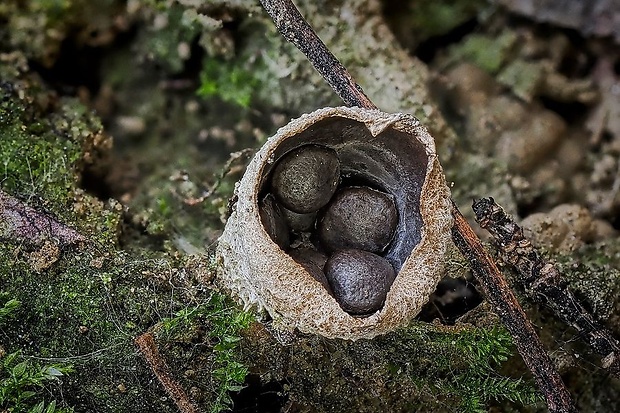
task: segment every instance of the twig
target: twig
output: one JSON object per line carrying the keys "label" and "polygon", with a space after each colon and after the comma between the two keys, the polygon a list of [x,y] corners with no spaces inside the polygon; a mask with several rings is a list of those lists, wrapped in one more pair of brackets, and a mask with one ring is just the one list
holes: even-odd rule
{"label": "twig", "polygon": [[308,59],[346,105],[372,109],[378,108],[365,94],[362,89],[355,81],[348,71],[330,51],[306,21],[293,3],[289,0],[261,0],[261,4],[274,21],[276,27],[284,38],[295,45]]}
{"label": "twig", "polygon": [[[452,231],[454,240],[461,251],[470,261],[470,265],[482,284],[489,300],[513,337],[516,346],[533,375],[546,400],[550,412],[565,413],[576,412],[570,395],[539,340],[525,314],[499,271],[468,223],[453,202],[453,214],[455,218],[455,224]],[[347,71],[321,41],[290,0],[261,0],[262,5],[272,18],[280,33],[303,53],[347,105],[375,109],[376,105],[371,102]]]}
{"label": "twig", "polygon": [[173,399],[178,409],[183,413],[198,413],[199,409],[192,403],[183,389],[173,378],[167,365],[160,355],[152,334],[151,332],[146,332],[135,339],[136,344],[142,353],[151,368],[169,396]]}
{"label": "twig", "polygon": [[599,325],[590,313],[579,303],[562,279],[558,270],[551,263],[545,262],[525,237],[522,230],[492,198],[484,198],[474,202],[473,209],[476,215],[476,219],[480,226],[490,232],[497,243],[504,260],[516,268],[518,275],[517,281],[525,288],[525,292],[537,302],[545,304],[565,323],[574,327],[596,352],[603,356],[602,366],[617,377],[620,377],[620,343],[613,336],[610,331]]}
{"label": "twig", "polygon": [[576,412],[571,397],[539,339],[512,291],[491,257],[486,251],[471,227],[455,205],[453,203],[453,216],[455,221],[452,231],[453,238],[458,248],[469,261],[474,274],[479,281],[487,299],[493,305],[502,321],[513,338],[514,342],[526,365],[531,370],[538,385],[545,397],[550,412]]}

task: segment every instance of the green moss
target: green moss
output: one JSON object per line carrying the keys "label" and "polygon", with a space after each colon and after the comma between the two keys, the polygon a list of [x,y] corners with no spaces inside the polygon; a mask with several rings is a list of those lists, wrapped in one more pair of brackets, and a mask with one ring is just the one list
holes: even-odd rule
{"label": "green moss", "polygon": [[[251,338],[240,343],[244,362],[252,371],[261,372],[263,380],[285,383],[290,400],[297,404],[321,411],[348,411],[371,412],[388,410],[413,412],[438,411],[463,411],[468,405],[479,409],[503,400],[530,402],[537,400],[533,385],[529,380],[505,376],[499,372],[505,360],[513,355],[511,340],[505,330],[496,327],[480,328],[463,325],[450,328],[415,321],[409,327],[372,339],[353,342],[326,339],[319,337],[299,337],[282,346],[267,333],[258,329],[250,330]],[[476,387],[481,383],[486,383],[486,387]]]}
{"label": "green moss", "polygon": [[420,31],[420,36],[423,38],[444,34],[448,32],[469,19],[473,18],[485,3],[479,0],[473,1],[470,0],[464,1],[442,0],[437,2],[409,2],[411,9],[407,15],[411,20],[408,26],[410,28],[412,24],[415,29]]}
{"label": "green moss", "polygon": [[517,35],[510,31],[505,31],[498,36],[492,37],[488,35],[476,34],[469,35],[464,41],[455,46],[450,49],[450,61],[459,61],[466,60],[473,63],[492,74],[496,74],[505,64],[518,41]]}
{"label": "green moss", "polygon": [[[19,95],[20,91],[14,84],[4,83],[0,86],[2,90],[2,99],[0,103],[0,136],[2,140],[0,147],[0,161],[4,170],[4,178],[2,182],[2,188],[12,193],[31,195],[37,194],[46,198],[50,197],[52,201],[59,201],[58,191],[53,188],[59,187],[65,192],[72,184],[75,179],[74,168],[81,154],[81,148],[78,142],[62,137],[62,145],[58,145],[57,141],[66,128],[55,133],[50,122],[32,119],[45,109],[37,106],[31,106],[27,99],[20,99]],[[32,99],[37,96],[27,96]],[[30,110],[25,109],[30,106]]]}
{"label": "green moss", "polygon": [[446,394],[457,398],[461,401],[459,407],[461,412],[486,412],[490,402],[501,402],[508,401],[524,405],[536,403],[542,400],[531,382],[518,378],[507,377],[497,372],[502,364],[507,361],[514,351],[510,335],[502,328],[467,330],[450,341],[453,349],[462,355],[465,368],[452,371],[452,375],[448,375],[439,378],[434,382],[440,395]]}
{"label": "green moss", "polygon": [[19,301],[13,298],[9,298],[9,294],[5,292],[0,292],[0,326],[5,322],[14,317],[17,309],[20,305]]}
{"label": "green moss", "polygon": [[[82,45],[91,42],[98,45],[102,40],[97,37],[112,30],[116,23],[114,19],[125,6],[124,2],[116,0],[103,0],[95,3],[87,0],[38,0],[20,1],[10,0],[2,2],[0,6],[0,21],[4,22],[0,27],[0,51],[7,51],[18,50],[27,57],[47,67],[53,66],[57,59],[61,49],[62,42],[68,39]],[[94,15],[98,16],[96,21],[91,20]]]}
{"label": "green moss", "polygon": [[179,53],[179,45],[182,41],[189,46],[199,33],[201,28],[199,23],[195,20],[184,18],[184,8],[177,3],[173,3],[166,8],[162,17],[165,16],[166,22],[163,28],[153,28],[144,39],[144,47],[151,54],[153,59],[164,65],[165,69],[173,73],[179,73],[183,68],[185,60]]}
{"label": "green moss", "polygon": [[22,124],[16,123],[0,129],[3,144],[0,148],[0,157],[4,171],[3,189],[9,192],[29,196],[38,195],[54,202],[62,201],[65,196],[57,187],[65,190],[71,187],[74,179],[71,166],[80,148],[76,151],[74,142],[66,142],[66,151],[54,142],[50,142],[46,136],[33,136],[24,129]]}
{"label": "green moss", "polygon": [[[0,71],[8,75],[0,85],[3,91],[0,103],[0,160],[5,177],[0,188],[44,213],[51,213],[61,222],[75,228],[90,241],[81,247],[63,248],[54,263],[44,269],[34,270],[30,259],[39,247],[22,240],[4,239],[0,246],[0,280],[10,299],[0,303],[4,321],[2,344],[10,343],[12,350],[21,352],[26,359],[40,360],[42,365],[71,364],[75,371],[60,383],[66,402],[78,411],[119,412],[150,410],[162,412],[176,412],[174,402],[165,399],[165,393],[134,346],[134,338],[166,319],[183,316],[183,310],[197,307],[196,317],[185,315],[192,322],[183,326],[190,330],[209,331],[196,354],[182,347],[176,355],[187,361],[188,368],[206,372],[208,377],[199,388],[207,396],[201,406],[206,409],[225,406],[229,392],[242,384],[246,369],[234,357],[238,331],[249,323],[249,317],[199,283],[176,255],[144,247],[131,249],[131,254],[117,249],[122,207],[117,201],[102,202],[79,188],[82,172],[91,165],[99,164],[110,148],[110,142],[101,132],[101,123],[84,106],[71,99],[57,100],[53,94],[44,90],[37,81],[17,72],[11,73],[0,65]],[[195,207],[196,214],[187,214],[180,197],[171,195],[172,186],[161,189],[160,196],[148,198],[157,222],[164,223],[166,231],[181,222],[202,231],[195,219],[204,215],[200,207]],[[160,343],[163,353],[174,346],[177,338],[171,335]],[[21,307],[15,317],[7,316],[18,301]],[[40,408],[53,406],[49,400]],[[163,181],[170,183],[168,173]]]}
{"label": "green moss", "polygon": [[520,59],[516,59],[508,64],[497,76],[497,80],[511,89],[514,94],[525,101],[529,101],[534,96],[543,80],[545,73],[545,66],[539,62],[530,62]]}
{"label": "green moss", "polygon": [[[6,350],[0,346],[0,408],[6,409],[7,412],[19,413],[28,411],[30,413],[68,413],[74,410],[70,408],[57,407],[56,399],[46,403],[46,392],[53,392],[52,386],[47,384],[51,381],[56,381],[62,376],[72,371],[72,367],[67,364],[54,364],[42,366],[35,361],[23,357],[19,350],[6,355]],[[0,291],[0,328],[10,320],[14,319],[21,303],[13,298],[9,299],[9,293]]]}
{"label": "green moss", "polygon": [[620,305],[620,270],[617,263],[620,259],[620,240],[616,239],[587,245],[569,255],[557,254],[552,257],[557,264],[559,272],[568,280],[571,288],[590,311],[602,320],[606,320]]}
{"label": "green moss", "polygon": [[52,364],[42,366],[38,363],[29,359],[24,359],[19,351],[0,357],[0,407],[11,413],[72,413],[74,408],[66,407],[57,407],[57,400],[45,401],[50,397],[45,394],[54,390],[48,382],[59,381],[61,377],[72,371],[72,366],[65,364]]}
{"label": "green moss", "polygon": [[[411,355],[411,359],[406,364],[412,375],[417,378],[416,387],[429,389],[440,399],[450,399],[458,411],[469,412],[487,411],[489,403],[508,401],[520,404],[530,404],[541,401],[532,382],[519,378],[508,377],[499,372],[502,366],[514,353],[511,336],[501,327],[479,328],[464,328],[453,332],[447,331],[429,331],[428,326],[418,324],[412,332],[408,333],[415,341],[420,340],[419,349]],[[398,369],[404,371],[404,359]]]}
{"label": "green moss", "polygon": [[[513,192],[506,180],[507,172],[506,165],[489,156],[475,153],[466,153],[469,149],[465,148],[467,143],[463,142],[461,153],[449,162],[443,164],[447,182],[454,182],[451,191],[452,197],[459,205],[463,205],[461,209],[466,216],[473,216],[471,205],[472,200],[491,195],[507,212],[516,213],[517,208]],[[474,149],[480,151],[481,147]]]}
{"label": "green moss", "polygon": [[210,412],[215,413],[232,408],[231,392],[237,392],[242,389],[248,370],[246,366],[238,361],[237,348],[241,338],[240,333],[247,328],[254,319],[253,315],[240,310],[225,297],[214,292],[208,300],[198,305],[185,308],[176,313],[174,317],[162,320],[162,330],[160,335],[164,335],[166,341],[190,340],[197,326],[207,327],[207,340],[212,344],[212,364],[207,375],[200,381],[207,382],[212,382],[217,391],[208,396],[209,400]]}
{"label": "green moss", "polygon": [[199,95],[207,97],[216,96],[225,101],[234,103],[244,108],[249,107],[258,79],[252,76],[252,72],[244,69],[236,65],[235,62],[229,63],[222,60],[209,58],[205,60],[200,76],[200,81],[201,85],[197,92]]}
{"label": "green moss", "polygon": [[[173,403],[161,401],[162,391],[134,346],[134,338],[158,323],[163,318],[182,313],[188,306],[187,293],[200,303],[200,328],[213,332],[200,348],[214,348],[221,337],[227,337],[226,343],[234,343],[235,329],[247,323],[247,318],[234,318],[235,310],[230,304],[216,301],[210,293],[190,292],[194,287],[187,279],[187,275],[179,275],[178,280],[186,279],[186,285],[172,277],[172,273],[185,274],[183,263],[144,254],[139,259],[119,252],[107,251],[79,251],[64,255],[50,270],[37,274],[30,269],[27,251],[21,251],[16,244],[4,243],[0,248],[0,269],[3,285],[10,296],[21,303],[18,316],[6,322],[4,339],[11,343],[11,347],[45,362],[71,363],[75,371],[61,385],[66,402],[80,411],[119,412],[136,411],[148,408],[164,412],[176,411]],[[228,348],[220,351],[208,350],[206,354],[225,371],[234,370],[234,349]],[[219,382],[211,380],[200,386],[207,395],[222,391]],[[225,359],[219,359],[216,354],[226,354]],[[232,386],[231,378],[224,382],[228,386]],[[187,358],[187,347],[181,351]],[[169,343],[165,341],[160,344],[165,348]],[[169,336],[168,340],[174,343],[176,339]],[[211,372],[210,368],[204,367],[204,372]],[[224,332],[222,326],[230,328]],[[236,323],[226,324],[234,319]],[[181,377],[182,372],[174,371]]]}
{"label": "green moss", "polygon": [[112,202],[106,205],[87,194],[78,187],[82,171],[105,155],[110,147],[110,139],[102,133],[102,126],[99,120],[81,104],[74,99],[62,99],[57,106],[50,103],[54,98],[53,94],[42,90],[37,81],[27,77],[13,84],[6,79],[0,86],[2,97],[0,101],[0,166],[3,178],[0,184],[0,189],[27,202],[31,206],[59,217],[62,221],[92,235],[102,244],[116,244],[120,214],[119,205]]}

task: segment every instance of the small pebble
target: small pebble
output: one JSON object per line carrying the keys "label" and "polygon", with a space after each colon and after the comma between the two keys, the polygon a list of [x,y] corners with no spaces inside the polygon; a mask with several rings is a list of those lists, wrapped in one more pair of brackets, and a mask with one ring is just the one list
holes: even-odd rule
{"label": "small pebble", "polygon": [[391,195],[366,187],[349,187],[341,190],[333,198],[319,224],[319,239],[328,250],[333,251],[343,249],[360,249],[376,253],[381,252],[389,243],[392,239],[398,222],[398,214]]}
{"label": "small pebble", "polygon": [[275,166],[272,176],[271,185],[272,191],[283,206],[297,213],[308,213],[317,211],[328,203],[335,191],[340,179],[340,165],[336,152],[328,148],[315,145],[305,145],[294,150],[283,156]]}
{"label": "small pebble", "polygon": [[285,250],[289,247],[290,243],[289,231],[280,207],[273,196],[269,194],[261,201],[259,208],[259,212],[264,228],[274,242],[284,250]]}
{"label": "small pebble", "polygon": [[348,249],[336,252],[329,258],[325,266],[325,274],[332,288],[333,294],[336,300],[344,310],[352,315],[368,315],[374,313],[383,306],[387,293],[395,278],[395,273],[393,268],[387,260],[375,254],[365,251]]}

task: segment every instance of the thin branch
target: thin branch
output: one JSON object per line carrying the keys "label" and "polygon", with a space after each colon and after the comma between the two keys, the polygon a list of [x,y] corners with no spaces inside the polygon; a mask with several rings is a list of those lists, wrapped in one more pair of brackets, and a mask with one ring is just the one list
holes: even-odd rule
{"label": "thin branch", "polygon": [[611,332],[599,324],[594,318],[579,302],[562,279],[560,274],[556,267],[542,258],[525,237],[522,230],[492,198],[484,198],[474,202],[473,209],[476,215],[476,219],[480,226],[490,232],[493,236],[505,261],[514,266],[518,273],[517,281],[525,288],[525,292],[537,302],[547,305],[562,321],[576,329],[595,351],[603,357],[602,366],[616,376],[620,378],[620,343],[613,336]]}
{"label": "thin branch", "polygon": [[[559,413],[576,412],[570,395],[539,340],[525,314],[499,271],[489,255],[485,252],[480,241],[455,205],[452,206],[455,224],[452,230],[454,241],[468,259],[473,270],[483,286],[489,300],[513,337],[515,343],[525,362],[532,372],[537,383],[544,395],[550,412]],[[347,105],[368,108],[376,108],[352,77],[321,41],[290,0],[261,0],[263,6],[273,19],[280,33],[303,53]]]}
{"label": "thin branch", "polygon": [[473,273],[479,281],[486,297],[493,306],[512,337],[515,344],[525,363],[532,372],[537,384],[544,395],[550,412],[576,412],[571,396],[541,343],[533,328],[509,286],[491,257],[486,251],[471,227],[455,205],[453,203],[453,216],[455,221],[452,232],[455,243],[463,255],[469,260]]}
{"label": "thin branch", "polygon": [[377,109],[376,105],[366,96],[361,87],[355,81],[348,71],[330,51],[317,35],[312,28],[305,20],[293,3],[289,0],[261,0],[262,5],[273,20],[277,29],[285,39],[294,44],[308,59],[311,63],[343,101],[346,105],[372,109]]}
{"label": "thin branch", "polygon": [[135,339],[135,343],[138,347],[149,365],[169,396],[173,399],[178,409],[183,413],[198,413],[199,409],[193,404],[181,386],[173,378],[168,367],[159,352],[152,333],[146,332]]}

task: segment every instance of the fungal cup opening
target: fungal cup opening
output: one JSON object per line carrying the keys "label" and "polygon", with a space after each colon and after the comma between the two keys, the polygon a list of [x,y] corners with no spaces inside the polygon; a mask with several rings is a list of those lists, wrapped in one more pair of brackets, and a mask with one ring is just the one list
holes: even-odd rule
{"label": "fungal cup opening", "polygon": [[[218,282],[245,305],[267,311],[279,328],[317,334],[324,337],[354,340],[374,337],[405,325],[419,313],[442,277],[442,268],[453,222],[449,189],[436,155],[433,139],[418,121],[410,115],[357,108],[337,107],[320,109],[289,122],[268,139],[249,164],[244,175],[235,188],[236,202],[217,246]],[[294,190],[281,192],[277,182],[287,182]],[[348,233],[344,240],[329,235],[335,233]],[[316,194],[309,182],[315,182],[320,192]],[[370,234],[371,244],[358,235]],[[284,207],[283,197],[294,197],[285,201],[292,211]],[[288,171],[297,171],[288,180]],[[305,204],[315,205],[307,210]]]}
{"label": "fungal cup opening", "polygon": [[[424,226],[420,210],[420,199],[424,181],[429,170],[430,157],[422,143],[409,134],[389,126],[375,137],[364,123],[342,117],[335,116],[320,121],[281,142],[268,157],[274,160],[263,165],[258,200],[262,225],[273,241],[293,259],[304,267],[336,299],[342,309],[355,316],[367,316],[381,309],[392,283],[406,260],[421,240]],[[347,289],[358,284],[332,270],[348,266],[341,263],[343,257],[332,258],[343,250],[355,250],[346,257],[363,258],[374,263],[370,270],[355,273],[377,272],[369,283],[384,286],[382,291],[375,292],[372,304],[348,302],[346,296],[357,296]],[[341,219],[351,219],[352,228],[325,225],[337,208]],[[361,198],[356,207],[355,200],[335,204],[350,193]],[[359,242],[354,238],[365,236],[366,230],[373,242]],[[323,267],[317,263],[317,254],[327,257]],[[332,242],[333,237],[325,236],[331,232],[338,241]],[[287,228],[288,234],[284,235],[281,228]],[[386,271],[384,263],[394,272]],[[282,188],[278,185],[288,185],[292,188]],[[306,260],[304,254],[314,255]],[[369,210],[369,204],[377,205]]]}

